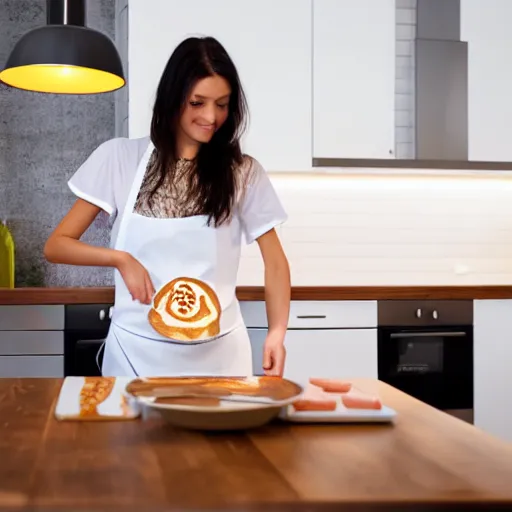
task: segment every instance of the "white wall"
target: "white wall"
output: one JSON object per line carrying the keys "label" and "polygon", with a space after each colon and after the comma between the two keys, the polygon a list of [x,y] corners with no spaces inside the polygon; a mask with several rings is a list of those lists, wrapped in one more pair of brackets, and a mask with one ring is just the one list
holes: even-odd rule
{"label": "white wall", "polygon": [[[275,174],[271,177],[289,215],[289,220],[279,231],[291,265],[293,285],[418,285],[451,284],[512,284],[512,179],[477,176],[371,176]],[[263,269],[257,244],[244,248],[238,283],[245,285],[263,285]]]}
{"label": "white wall", "polygon": [[414,138],[415,118],[415,59],[414,42],[416,35],[416,0],[396,0],[395,32],[396,36],[395,85],[395,159],[415,159],[415,142]]}

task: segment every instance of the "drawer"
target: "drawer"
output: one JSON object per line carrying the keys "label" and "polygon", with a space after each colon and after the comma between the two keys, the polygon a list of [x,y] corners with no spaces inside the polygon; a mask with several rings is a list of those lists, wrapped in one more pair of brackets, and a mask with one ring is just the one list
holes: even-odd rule
{"label": "drawer", "polygon": [[0,306],[0,331],[27,330],[64,330],[64,305],[14,305],[12,306]]}
{"label": "drawer", "polygon": [[36,377],[59,378],[64,377],[64,356],[14,356],[0,356],[0,378],[25,378]]}
{"label": "drawer", "polygon": [[0,355],[64,355],[64,335],[63,331],[0,331]]}
{"label": "drawer", "polygon": [[[377,324],[377,301],[291,301],[288,329],[321,329],[344,328],[375,328]],[[247,327],[262,328],[268,326],[265,303],[264,301],[244,301],[240,303],[243,318]]]}

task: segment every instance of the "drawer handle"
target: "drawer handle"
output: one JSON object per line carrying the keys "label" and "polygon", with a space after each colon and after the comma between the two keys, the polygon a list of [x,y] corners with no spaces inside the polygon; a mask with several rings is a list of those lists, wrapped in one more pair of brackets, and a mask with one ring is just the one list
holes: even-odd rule
{"label": "drawer handle", "polygon": [[300,319],[325,319],[326,317],[326,315],[297,315],[297,318]]}

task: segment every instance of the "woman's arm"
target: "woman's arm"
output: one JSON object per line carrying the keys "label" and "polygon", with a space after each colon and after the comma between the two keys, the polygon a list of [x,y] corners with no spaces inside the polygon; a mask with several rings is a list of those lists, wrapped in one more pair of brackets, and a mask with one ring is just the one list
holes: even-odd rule
{"label": "woman's arm", "polygon": [[92,246],[79,240],[95,219],[101,209],[90,203],[78,198],[75,203],[50,236],[44,247],[44,255],[48,262],[72,265],[117,267],[119,263],[120,252],[112,249]]}
{"label": "woman's arm", "polygon": [[155,291],[147,270],[133,257],[129,253],[109,248],[97,247],[80,241],[81,237],[90,226],[100,211],[99,207],[78,198],[73,206],[50,236],[45,245],[44,250],[45,258],[52,263],[87,266],[113,267],[118,269],[133,299],[145,304],[149,304]]}
{"label": "woman's arm", "polygon": [[274,228],[257,239],[264,263],[265,272],[264,276],[266,309],[269,328],[265,344],[264,363],[263,367],[270,375],[282,375],[284,368],[285,357],[284,340],[289,320],[291,285],[289,264],[275,229]]}

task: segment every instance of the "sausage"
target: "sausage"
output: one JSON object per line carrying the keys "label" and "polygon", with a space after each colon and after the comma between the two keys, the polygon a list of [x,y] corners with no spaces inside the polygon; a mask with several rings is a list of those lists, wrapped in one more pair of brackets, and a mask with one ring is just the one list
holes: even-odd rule
{"label": "sausage", "polygon": [[350,391],[353,385],[350,382],[337,379],[313,378],[308,379],[310,383],[321,388],[326,392],[333,393],[346,393]]}
{"label": "sausage", "polygon": [[342,395],[341,398],[343,404],[346,408],[355,409],[373,409],[378,410],[382,409],[382,402],[378,397],[369,395],[361,392],[356,392],[352,391]]}
{"label": "sausage", "polygon": [[331,399],[319,400],[309,399],[300,399],[292,404],[296,411],[335,411],[337,406],[336,401]]}
{"label": "sausage", "polygon": [[337,407],[337,400],[323,391],[320,387],[310,384],[305,389],[300,398],[292,404],[296,411],[334,411]]}

